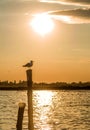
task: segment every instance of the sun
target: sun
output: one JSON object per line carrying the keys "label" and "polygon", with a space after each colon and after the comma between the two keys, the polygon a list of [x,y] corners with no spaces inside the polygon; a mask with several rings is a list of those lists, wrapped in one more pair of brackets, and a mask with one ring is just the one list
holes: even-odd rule
{"label": "sun", "polygon": [[41,13],[43,14],[38,14],[34,15],[33,19],[31,20],[30,24],[35,32],[36,32],[42,36],[44,36],[52,31],[54,27],[54,23],[50,16],[46,14],[45,14]]}

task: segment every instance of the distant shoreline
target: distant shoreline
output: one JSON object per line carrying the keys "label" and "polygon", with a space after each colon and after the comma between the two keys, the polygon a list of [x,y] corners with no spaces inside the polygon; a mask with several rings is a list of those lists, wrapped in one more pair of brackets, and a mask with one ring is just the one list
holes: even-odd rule
{"label": "distant shoreline", "polygon": [[[55,86],[49,86],[51,87],[45,86],[36,86],[38,87],[34,86],[36,87],[32,87],[32,90],[90,90],[90,86],[82,87],[77,87],[67,86],[69,87],[65,86],[59,86],[61,87]],[[29,87],[24,87],[18,86],[19,87],[15,86],[0,86],[0,90],[4,90],[9,91],[7,90],[14,91],[16,90],[17,91],[23,90],[27,90],[28,88]],[[29,89],[30,89],[31,88],[29,88]]]}

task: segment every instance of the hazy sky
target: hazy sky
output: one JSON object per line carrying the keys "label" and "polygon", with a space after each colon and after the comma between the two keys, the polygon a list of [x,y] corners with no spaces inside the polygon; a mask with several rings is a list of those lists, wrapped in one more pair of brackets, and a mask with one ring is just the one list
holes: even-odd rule
{"label": "hazy sky", "polygon": [[[21,0],[0,0],[0,80],[7,80],[11,81],[16,80],[26,80],[25,69],[21,66],[26,63],[30,60],[34,60],[33,73],[33,81],[36,82],[52,82],[63,81],[70,82],[77,81],[75,82],[82,81],[90,81],[90,0],[76,0]],[[42,37],[38,34],[34,32],[32,28],[30,26],[30,22],[32,18],[32,14],[38,13],[40,12],[48,12],[52,17],[55,23],[55,27],[53,31],[44,37]],[[63,17],[61,16],[64,16],[68,18],[68,20]]]}

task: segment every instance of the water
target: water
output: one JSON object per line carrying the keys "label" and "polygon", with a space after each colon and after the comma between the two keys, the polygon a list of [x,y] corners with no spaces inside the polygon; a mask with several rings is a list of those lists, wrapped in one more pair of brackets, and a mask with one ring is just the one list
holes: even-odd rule
{"label": "water", "polygon": [[[90,130],[90,92],[89,90],[71,91],[63,91],[59,90],[61,91],[34,91],[33,94],[33,110],[34,128],[36,130]],[[16,126],[18,109],[18,104],[19,102],[23,102],[27,103],[27,92],[25,91],[0,91],[0,130],[16,130]],[[28,130],[28,125],[27,108],[27,104],[25,110],[24,115],[23,126],[23,130]]]}

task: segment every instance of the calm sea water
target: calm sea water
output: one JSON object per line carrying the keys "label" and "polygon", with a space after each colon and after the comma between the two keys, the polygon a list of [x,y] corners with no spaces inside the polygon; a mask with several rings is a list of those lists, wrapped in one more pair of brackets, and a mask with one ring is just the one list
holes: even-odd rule
{"label": "calm sea water", "polygon": [[[34,91],[33,94],[33,110],[34,128],[36,130],[90,130],[90,92],[89,90],[71,91],[63,91],[59,90],[61,91]],[[27,92],[25,91],[0,91],[0,130],[16,130],[16,126],[18,109],[18,104],[19,102],[23,102],[27,103]],[[23,126],[23,130],[28,130],[28,123],[27,110],[27,106],[26,104],[24,115]]]}

